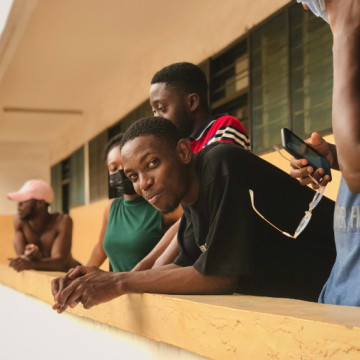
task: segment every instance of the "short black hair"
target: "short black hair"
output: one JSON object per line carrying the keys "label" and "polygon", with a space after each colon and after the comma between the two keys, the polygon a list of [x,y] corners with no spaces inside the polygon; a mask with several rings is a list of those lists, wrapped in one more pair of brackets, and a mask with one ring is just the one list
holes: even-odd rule
{"label": "short black hair", "polygon": [[104,151],[104,161],[107,161],[107,158],[109,153],[114,147],[119,146],[120,149],[120,145],[123,135],[123,133],[119,133],[111,138],[105,146]]}
{"label": "short black hair", "polygon": [[168,86],[180,89],[187,93],[197,93],[200,99],[200,103],[203,108],[208,108],[208,85],[206,77],[203,71],[197,66],[191,63],[185,62],[178,62],[165,67],[156,73],[151,80],[151,84],[160,83],[164,83]]}
{"label": "short black hair", "polygon": [[148,117],[142,118],[138,120],[129,127],[124,134],[121,141],[120,145],[121,149],[125,144],[127,142],[138,137],[143,136],[152,135],[166,141],[172,145],[176,146],[178,142],[181,138],[180,133],[177,127],[172,122],[167,119],[153,116],[155,117]]}

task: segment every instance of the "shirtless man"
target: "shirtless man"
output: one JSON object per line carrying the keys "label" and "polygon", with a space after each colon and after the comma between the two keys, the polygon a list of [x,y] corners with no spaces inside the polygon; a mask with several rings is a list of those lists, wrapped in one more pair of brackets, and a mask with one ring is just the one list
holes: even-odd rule
{"label": "shirtless man", "polygon": [[42,180],[28,180],[18,192],[8,194],[9,199],[18,202],[18,211],[14,218],[14,226],[15,230],[14,245],[17,257],[9,259],[10,261],[9,266],[18,271],[30,269],[40,270],[67,271],[71,268],[79,264],[71,255],[72,225],[72,220],[69,215],[58,213],[49,213],[48,208],[53,199],[53,191],[49,184]]}

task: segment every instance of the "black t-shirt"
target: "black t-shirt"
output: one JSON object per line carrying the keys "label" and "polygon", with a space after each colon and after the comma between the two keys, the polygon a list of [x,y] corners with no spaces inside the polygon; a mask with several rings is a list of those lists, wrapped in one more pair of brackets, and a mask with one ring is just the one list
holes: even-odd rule
{"label": "black t-shirt", "polygon": [[[314,195],[314,191],[301,185],[284,172],[253,154],[231,144],[217,143],[207,147],[195,155],[196,169],[200,184],[197,202],[192,206],[183,205],[184,211],[178,234],[180,253],[174,263],[181,266],[193,266],[201,273],[207,275],[230,275],[239,277],[239,292],[272,296],[285,296],[315,300],[330,271],[335,254],[332,229],[332,215],[333,205],[330,200],[324,198],[313,212],[313,217],[308,227],[296,240],[286,237],[269,225],[255,213],[251,205],[249,189],[254,190],[255,206],[267,219],[284,231],[293,233]],[[315,215],[322,208],[321,218],[317,219]]]}

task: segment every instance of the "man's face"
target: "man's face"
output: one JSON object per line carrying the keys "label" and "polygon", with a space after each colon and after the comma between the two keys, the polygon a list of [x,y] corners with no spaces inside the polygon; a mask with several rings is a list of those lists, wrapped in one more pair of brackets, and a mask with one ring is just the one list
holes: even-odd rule
{"label": "man's face", "polygon": [[161,212],[166,213],[173,211],[185,197],[190,184],[188,173],[186,170],[186,166],[179,155],[176,147],[152,135],[141,136],[127,142],[123,147],[121,151],[121,155],[125,173],[133,183],[136,192],[147,200],[152,205]]}
{"label": "man's face", "polygon": [[170,86],[167,86],[166,83],[156,83],[151,85],[150,92],[150,104],[152,108],[154,116],[166,118],[176,125],[184,137],[189,137],[193,129],[194,124],[191,118],[191,114],[188,108],[186,100],[186,94]]}
{"label": "man's face", "polygon": [[18,214],[21,220],[28,220],[32,218],[35,215],[36,211],[36,206],[37,200],[33,199],[31,199],[26,201],[18,203]]}

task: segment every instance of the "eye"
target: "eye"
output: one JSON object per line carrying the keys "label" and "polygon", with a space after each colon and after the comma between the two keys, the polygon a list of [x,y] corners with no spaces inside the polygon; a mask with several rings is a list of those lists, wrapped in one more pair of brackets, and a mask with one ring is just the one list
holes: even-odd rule
{"label": "eye", "polygon": [[158,111],[159,111],[163,113],[167,112],[166,111],[166,107],[164,106],[160,106],[158,107]]}
{"label": "eye", "polygon": [[156,167],[159,163],[159,160],[157,159],[153,159],[147,163],[147,167],[148,169],[152,169]]}
{"label": "eye", "polygon": [[116,167],[114,168],[110,168],[109,171],[110,174],[113,174],[117,172],[117,168]]}
{"label": "eye", "polygon": [[131,174],[127,174],[127,176],[133,184],[134,183],[137,181],[138,177],[136,173],[129,173]]}

